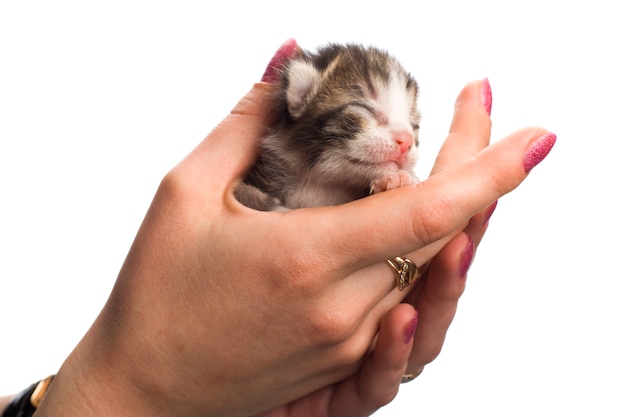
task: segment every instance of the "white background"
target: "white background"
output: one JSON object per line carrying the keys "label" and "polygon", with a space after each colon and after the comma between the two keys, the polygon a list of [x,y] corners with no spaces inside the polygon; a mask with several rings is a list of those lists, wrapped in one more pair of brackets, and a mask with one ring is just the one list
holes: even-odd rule
{"label": "white background", "polygon": [[542,125],[559,135],[553,152],[514,193],[502,198],[469,276],[468,287],[441,355],[416,381],[403,386],[395,402],[379,411],[376,416],[480,416],[626,415],[625,307],[624,182],[625,45],[624,15],[617,2],[601,1],[444,1],[308,2],[165,2],[108,1],[97,6],[78,1],[0,2],[0,353],[0,393],[12,393],[56,370],[95,318],[105,300],[161,177],[202,139],[261,75],[275,48],[291,36],[307,49],[329,41],[355,41],[384,47],[397,56],[416,77],[421,87],[420,106],[423,113],[420,176],[425,176],[448,128],[456,96],[467,81],[489,77],[493,90],[493,135],[494,141],[526,125]]}

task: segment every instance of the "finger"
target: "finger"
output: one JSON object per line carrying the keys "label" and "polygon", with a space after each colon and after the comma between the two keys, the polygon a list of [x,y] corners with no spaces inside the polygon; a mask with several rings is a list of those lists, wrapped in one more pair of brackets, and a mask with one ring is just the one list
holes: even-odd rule
{"label": "finger", "polygon": [[489,224],[489,221],[494,212],[497,205],[497,201],[496,201],[476,215],[477,216],[472,217],[464,229],[463,232],[473,238],[472,239],[477,247],[479,245],[486,231]]}
{"label": "finger", "polygon": [[[473,239],[475,246],[478,246],[482,239],[488,227],[489,221],[495,210],[498,202],[496,201],[470,219],[465,226],[462,231]],[[419,266],[422,266],[430,260],[434,256],[458,233],[454,232],[452,234],[419,250],[405,256],[410,259]]]}
{"label": "finger", "polygon": [[469,157],[473,156],[489,144],[491,129],[490,111],[491,107],[491,89],[488,79],[471,82],[462,90],[456,101],[454,115],[449,134],[440,151],[434,165],[431,176],[460,162]]}
{"label": "finger", "polygon": [[[443,170],[461,162],[466,159],[474,156],[489,144],[491,129],[491,122],[490,117],[492,97],[489,81],[485,78],[481,81],[474,81],[465,86],[457,99],[455,106],[455,112],[449,135],[439,153],[431,174],[434,175]],[[442,239],[436,244],[432,244],[407,256],[419,264],[429,259],[441,249],[457,232],[453,232],[448,238]],[[472,225],[472,230],[484,217],[484,213],[480,212],[467,223]],[[482,239],[482,233],[479,237],[477,230],[475,236]]]}
{"label": "finger", "polygon": [[257,156],[258,144],[259,140],[267,134],[267,128],[273,121],[273,88],[272,83],[278,80],[281,69],[287,61],[297,54],[300,50],[295,40],[289,39],[278,49],[270,61],[262,78],[262,83],[255,84],[251,90],[238,102],[227,117],[212,131],[180,165],[196,174],[201,181],[208,183],[207,178],[211,179],[210,183],[213,190],[217,186],[224,186],[230,184],[233,179],[242,177],[252,164]]}
{"label": "finger", "polygon": [[[466,85],[457,99],[455,106],[455,112],[448,137],[442,146],[430,175],[435,175],[445,169],[455,165],[470,157],[474,156],[489,144],[491,129],[491,122],[490,118],[492,98],[491,89],[488,79],[480,81],[475,81]],[[457,232],[453,232],[448,238],[442,239],[435,245],[430,246],[410,255],[410,259],[418,260],[429,259],[443,247]],[[479,213],[467,223],[473,226],[478,223],[484,214]],[[481,233],[479,238],[483,238]]]}
{"label": "finger", "polygon": [[279,81],[281,72],[284,67],[286,62],[301,52],[301,50],[294,39],[289,39],[284,42],[274,55],[267,66],[262,78],[262,82],[273,83]]}
{"label": "finger", "polygon": [[[360,268],[405,253],[409,253],[438,240],[463,227],[468,220],[504,195],[516,188],[528,176],[529,159],[538,163],[548,153],[556,138],[539,128],[528,128],[517,132],[481,151],[477,156],[438,174],[415,186],[409,186],[375,195],[337,207],[297,212],[293,216],[307,216],[306,223],[315,224],[310,237],[325,247],[329,264],[337,267]],[[333,214],[325,215],[328,210],[333,210]]]}
{"label": "finger", "polygon": [[[487,78],[480,81],[474,81],[465,86],[456,100],[454,116],[450,129],[450,133],[439,153],[431,174],[435,175],[445,169],[460,163],[464,160],[475,155],[489,145],[489,138],[491,134],[491,87]],[[425,259],[429,259],[448,243],[457,232],[454,232],[446,238],[421,250],[409,255],[410,259],[421,262]],[[467,223],[474,225],[478,224],[484,213],[480,212]],[[475,234],[478,239],[482,238],[484,231],[479,235],[477,230]]]}
{"label": "finger", "polygon": [[256,158],[258,142],[265,133],[272,116],[270,103],[273,87],[269,84],[258,83],[238,102],[229,115],[218,124],[209,134],[174,170],[186,171],[187,176],[182,176],[188,180],[197,179],[201,184],[212,189],[226,187],[236,178],[241,177],[248,169]]}
{"label": "finger", "polygon": [[[267,135],[267,128],[272,123],[275,116],[272,111],[275,107],[273,103],[276,98],[274,88],[270,86],[280,80],[280,75],[286,63],[302,51],[294,39],[288,39],[277,50],[268,64],[262,77],[262,83],[254,86],[251,92],[246,95],[233,109],[229,117],[216,128],[215,136],[220,136],[221,131],[225,130],[226,143],[229,147],[225,150],[234,154],[241,153],[238,165],[230,165],[233,169],[232,177],[242,177],[256,159],[258,140]],[[238,134],[252,142],[255,147],[245,146],[243,154],[239,149],[239,143],[236,139]],[[243,128],[243,132],[239,133],[237,129]]]}
{"label": "finger", "polygon": [[401,378],[406,368],[418,319],[414,308],[407,304],[400,304],[393,309],[383,318],[377,343],[372,353],[368,356],[357,374],[339,384],[329,404],[329,416],[367,416],[388,403],[396,396]]}
{"label": "finger", "polygon": [[441,349],[448,328],[454,316],[458,300],[465,288],[465,279],[477,248],[487,229],[488,223],[498,203],[494,203],[472,218],[464,230],[437,255],[433,262],[427,276],[418,282],[404,301],[417,306],[417,297],[423,293],[419,306],[419,311],[425,313],[422,322],[408,372],[417,371],[435,358]]}
{"label": "finger", "polygon": [[472,238],[462,232],[454,238],[432,261],[431,268],[427,279],[418,293],[414,291],[413,296],[418,295],[415,305],[418,310],[420,319],[416,331],[412,354],[408,364],[407,372],[414,372],[419,370],[436,358],[440,352],[448,329],[456,312],[458,301],[465,288],[465,278],[474,255],[474,244]]}

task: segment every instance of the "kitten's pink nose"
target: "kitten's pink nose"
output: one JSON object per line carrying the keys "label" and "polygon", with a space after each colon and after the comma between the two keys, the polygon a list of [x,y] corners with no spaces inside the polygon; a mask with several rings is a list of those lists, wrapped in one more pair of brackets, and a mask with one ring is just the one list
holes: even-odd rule
{"label": "kitten's pink nose", "polygon": [[404,131],[406,132],[394,132],[394,140],[399,146],[401,153],[405,153],[410,149],[414,142],[414,138],[411,133]]}

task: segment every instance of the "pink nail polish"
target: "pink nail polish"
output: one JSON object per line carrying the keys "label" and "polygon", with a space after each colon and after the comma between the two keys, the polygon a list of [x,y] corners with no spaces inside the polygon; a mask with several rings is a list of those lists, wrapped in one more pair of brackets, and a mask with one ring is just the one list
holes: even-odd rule
{"label": "pink nail polish", "polygon": [[470,235],[467,245],[465,249],[461,255],[460,272],[460,277],[462,278],[466,277],[474,257],[474,242]]}
{"label": "pink nail polish", "polygon": [[526,173],[528,173],[537,165],[548,155],[556,141],[556,135],[552,133],[546,133],[546,134],[537,139],[528,151],[525,156],[523,160],[523,166]]}
{"label": "pink nail polish", "polygon": [[406,327],[404,335],[404,340],[406,344],[410,343],[413,339],[414,335],[416,331],[418,320],[417,311],[414,318],[411,322],[410,322],[408,326]]}
{"label": "pink nail polish", "polygon": [[481,100],[484,107],[487,113],[491,116],[492,100],[492,93],[489,81],[486,77],[482,80],[481,91]]}
{"label": "pink nail polish", "polygon": [[261,81],[270,83],[278,81],[281,71],[286,61],[295,55],[299,48],[295,39],[287,39],[275,53],[265,70]]}
{"label": "pink nail polish", "polygon": [[484,226],[488,223],[493,214],[494,213],[498,203],[498,201],[495,201],[488,209],[486,213],[485,219],[483,225]]}

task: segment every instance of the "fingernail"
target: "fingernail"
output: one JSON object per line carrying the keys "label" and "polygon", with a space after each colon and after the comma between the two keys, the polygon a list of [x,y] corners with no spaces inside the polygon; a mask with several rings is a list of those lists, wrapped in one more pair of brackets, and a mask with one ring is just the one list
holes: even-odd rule
{"label": "fingernail", "polygon": [[298,47],[297,43],[295,39],[287,39],[275,53],[265,70],[265,71],[261,80],[263,82],[273,83],[279,79],[280,73],[286,61],[296,54]]}
{"label": "fingernail", "polygon": [[523,160],[523,166],[526,173],[528,173],[537,165],[548,155],[556,141],[556,135],[552,133],[546,133],[546,134],[537,139],[526,154]]}
{"label": "fingernail", "polygon": [[474,254],[474,242],[471,236],[470,236],[466,247],[461,256],[460,278],[464,278],[466,276],[473,260]]}
{"label": "fingernail", "polygon": [[405,330],[404,339],[404,340],[406,344],[410,343],[413,339],[414,335],[416,331],[418,320],[417,311],[413,319],[407,326]]}
{"label": "fingernail", "polygon": [[494,213],[498,203],[498,201],[495,201],[488,209],[486,213],[485,219],[483,225],[484,226],[488,223],[493,214]]}
{"label": "fingernail", "polygon": [[491,116],[492,100],[492,93],[490,85],[488,78],[484,78],[482,81],[481,90],[481,101],[487,113]]}

